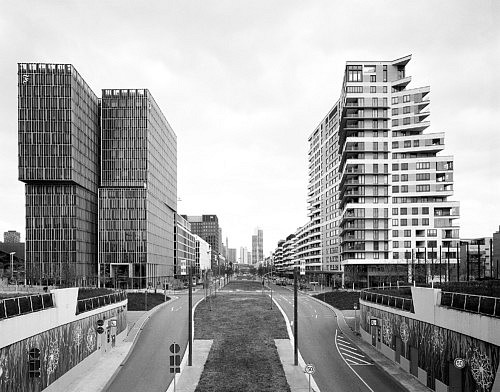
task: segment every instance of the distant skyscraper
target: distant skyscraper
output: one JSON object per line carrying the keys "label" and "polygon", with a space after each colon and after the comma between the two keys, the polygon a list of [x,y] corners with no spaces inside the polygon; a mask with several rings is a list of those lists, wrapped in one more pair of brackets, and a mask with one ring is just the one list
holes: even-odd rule
{"label": "distant skyscraper", "polygon": [[236,254],[237,252],[235,248],[228,248],[228,257],[227,261],[233,263],[233,264],[236,263]]}
{"label": "distant skyscraper", "polygon": [[112,278],[117,276],[133,278],[138,287],[145,287],[146,282],[151,283],[160,277],[174,276],[174,215],[177,208],[177,147],[176,136],[151,94],[148,90],[123,89],[119,90],[102,90],[102,147],[101,186],[99,190],[100,254],[101,275]]}
{"label": "distant skyscraper", "polygon": [[240,247],[240,251],[239,262],[243,264],[247,264],[249,263],[248,258],[248,252],[246,247]]}
{"label": "distant skyscraper", "polygon": [[39,281],[43,278],[50,278],[56,281],[69,280],[78,277],[95,277],[97,270],[97,189],[99,181],[99,100],[73,66],[69,64],[31,64],[19,63],[18,68],[18,96],[19,180],[26,184],[26,242],[27,276],[33,281]]}
{"label": "distant skyscraper", "polygon": [[191,232],[197,235],[210,244],[212,255],[211,261],[212,265],[212,269],[214,272],[217,268],[219,260],[219,255],[221,251],[222,245],[220,238],[220,230],[217,216],[215,215],[189,216],[181,215],[191,223]]}
{"label": "distant skyscraper", "polygon": [[20,233],[12,230],[13,231],[10,231],[4,232],[4,242],[7,243],[20,243]]}
{"label": "distant skyscraper", "polygon": [[263,230],[259,229],[256,229],[256,234],[252,236],[252,264],[256,264],[264,261],[263,246]]}

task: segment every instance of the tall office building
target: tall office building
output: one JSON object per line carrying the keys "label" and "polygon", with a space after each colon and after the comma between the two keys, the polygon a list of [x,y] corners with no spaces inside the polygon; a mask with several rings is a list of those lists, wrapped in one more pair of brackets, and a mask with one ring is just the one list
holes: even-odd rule
{"label": "tall office building", "polygon": [[60,282],[77,278],[95,277],[97,270],[97,190],[99,182],[99,100],[73,66],[68,64],[19,63],[18,68],[18,127],[19,149],[19,180],[25,183],[26,203],[26,250],[27,276],[32,282],[44,279]]}
{"label": "tall office building", "polygon": [[252,236],[252,264],[262,263],[264,261],[263,246],[263,230],[257,228],[255,232],[255,235]]}
{"label": "tall office building", "polygon": [[220,238],[221,231],[219,225],[217,215],[210,215],[192,216],[182,215],[191,225],[191,232],[197,235],[207,242],[211,247],[211,267],[212,271],[216,271],[219,265],[219,260],[223,257],[221,253],[222,247],[222,242]]}
{"label": "tall office building", "polygon": [[[411,276],[419,272],[408,265],[419,265],[421,279],[436,275],[436,271],[430,271],[430,264],[441,256],[457,264],[456,246],[459,240],[459,226],[454,222],[459,216],[459,203],[447,200],[453,193],[453,157],[439,154],[444,148],[444,133],[425,133],[429,125],[429,87],[406,89],[411,80],[405,71],[411,55],[392,61],[347,61],[340,98],[309,137],[309,181],[308,196],[310,224],[313,231],[320,227],[321,271],[328,274],[337,273],[350,280],[370,285]],[[312,266],[317,267],[318,259],[314,257]],[[313,233],[314,243],[317,244],[317,234]]]}
{"label": "tall office building", "polygon": [[104,89],[102,93],[102,112],[101,187],[99,191],[99,254],[100,274],[106,278],[131,278],[134,286],[141,287],[154,284],[161,279],[174,276],[174,215],[177,208],[177,163],[176,136],[148,89]]}

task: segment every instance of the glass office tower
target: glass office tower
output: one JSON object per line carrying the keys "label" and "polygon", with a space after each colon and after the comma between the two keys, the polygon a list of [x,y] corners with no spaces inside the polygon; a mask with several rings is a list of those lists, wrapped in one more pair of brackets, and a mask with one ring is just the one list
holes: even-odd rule
{"label": "glass office tower", "polygon": [[19,148],[19,180],[26,184],[26,248],[27,276],[30,282],[59,283],[78,281],[81,285],[96,277],[97,235],[97,190],[99,179],[98,153],[99,149],[99,102],[96,96],[71,64],[19,63],[18,68],[18,126]]}
{"label": "glass office tower", "polygon": [[101,186],[99,190],[99,270],[102,277],[113,285],[138,287],[155,286],[174,275],[174,215],[176,210],[177,164],[176,136],[157,104],[148,90],[134,89],[102,90],[102,113]]}

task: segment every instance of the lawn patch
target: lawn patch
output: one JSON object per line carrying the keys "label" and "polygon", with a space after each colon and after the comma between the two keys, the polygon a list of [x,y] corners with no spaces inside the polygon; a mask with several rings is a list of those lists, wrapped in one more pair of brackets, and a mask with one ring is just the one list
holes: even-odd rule
{"label": "lawn patch", "polygon": [[234,290],[251,291],[262,290],[262,285],[261,281],[247,281],[241,280],[243,281],[233,281],[229,282],[226,286],[224,286],[223,290],[231,290],[236,291]]}
{"label": "lawn patch", "polygon": [[316,295],[314,297],[340,310],[352,310],[355,303],[356,303],[359,310],[359,302],[360,292],[354,291],[348,291],[338,290],[336,291],[328,292]]}
{"label": "lawn patch", "polygon": [[261,295],[243,296],[228,293],[219,295],[213,299],[211,312],[205,302],[201,302],[195,312],[195,339],[213,339],[213,344],[198,385],[195,392],[215,391],[219,392],[240,391],[271,392],[280,391],[290,391],[275,344],[274,339],[288,339],[285,322],[280,312],[275,306],[270,310],[270,297]]}

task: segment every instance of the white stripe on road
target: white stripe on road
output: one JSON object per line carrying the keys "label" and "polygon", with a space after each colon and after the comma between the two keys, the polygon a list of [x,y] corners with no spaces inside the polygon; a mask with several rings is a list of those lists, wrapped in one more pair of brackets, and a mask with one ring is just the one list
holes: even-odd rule
{"label": "white stripe on road", "polygon": [[[370,363],[361,359],[358,358],[346,353],[341,353],[345,356],[349,357],[351,358],[345,358],[351,360],[351,361],[355,360],[356,362],[356,364],[360,364],[360,361],[363,364],[370,365]],[[349,359],[352,358],[354,359]]]}
{"label": "white stripe on road", "polygon": [[347,363],[347,361],[340,352],[340,350],[338,346],[337,335],[338,335],[337,332],[338,330],[336,328],[335,335],[335,343],[338,351],[340,355],[346,364],[367,388],[372,392],[374,392],[374,391],[360,376],[354,369],[348,361]]}
{"label": "white stripe on road", "polygon": [[360,357],[360,358],[364,358],[366,357],[362,354],[360,354],[354,351],[349,350],[345,348],[341,348],[343,351],[344,353],[344,351],[350,353],[352,355],[356,355]]}

